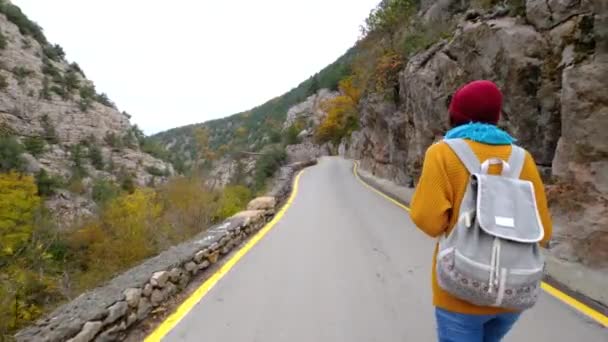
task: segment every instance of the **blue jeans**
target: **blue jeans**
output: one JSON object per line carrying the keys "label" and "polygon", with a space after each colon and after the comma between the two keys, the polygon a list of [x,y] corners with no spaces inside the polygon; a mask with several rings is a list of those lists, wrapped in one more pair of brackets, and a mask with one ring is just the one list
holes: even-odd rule
{"label": "blue jeans", "polygon": [[474,315],[455,313],[436,308],[436,314],[438,337],[439,342],[499,342],[507,334],[519,317],[521,313],[508,313],[492,315]]}

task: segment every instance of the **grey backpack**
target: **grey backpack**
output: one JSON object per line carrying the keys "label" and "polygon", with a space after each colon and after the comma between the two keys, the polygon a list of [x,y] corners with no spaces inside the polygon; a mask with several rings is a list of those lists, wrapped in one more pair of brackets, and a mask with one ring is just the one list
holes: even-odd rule
{"label": "grey backpack", "polygon": [[[525,150],[514,145],[508,163],[495,157],[481,163],[465,141],[460,139],[444,140],[456,154],[471,174],[460,208],[458,221],[451,232],[440,240],[436,269],[439,286],[456,297],[479,306],[492,306],[511,309],[522,310],[532,307],[536,302],[540,292],[540,283],[543,275],[544,261],[539,244],[544,235],[544,231],[537,208],[533,186],[531,182],[519,179],[525,158]],[[503,165],[502,175],[488,175],[489,165],[498,163]]]}

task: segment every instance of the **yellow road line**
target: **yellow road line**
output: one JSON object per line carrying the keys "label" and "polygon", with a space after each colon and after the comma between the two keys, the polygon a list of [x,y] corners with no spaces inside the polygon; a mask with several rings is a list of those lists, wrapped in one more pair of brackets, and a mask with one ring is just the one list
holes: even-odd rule
{"label": "yellow road line", "polygon": [[357,171],[358,166],[355,162],[354,165],[353,171],[356,178],[366,187],[394,204],[399,207],[408,212],[410,212],[410,209],[401,203],[373,187],[361,179]]}
{"label": "yellow road line", "polygon": [[554,287],[544,282],[541,284],[541,288],[546,292],[570,306],[576,310],[589,317],[605,327],[608,328],[608,317],[575,299],[560,291]]}
{"label": "yellow road line", "polygon": [[[601,313],[559,290],[545,282],[542,282],[541,287],[544,291],[581,313],[592,319],[601,325],[608,328],[608,316]],[[358,163],[354,163],[353,172],[355,176],[364,186],[380,195],[394,204],[408,212],[410,212],[410,208],[402,204],[390,197],[368,184],[363,180],[360,177],[357,171]]]}
{"label": "yellow road line", "polygon": [[209,292],[235,265],[244,256],[278,223],[293,202],[297,194],[299,185],[299,180],[304,170],[302,170],[296,176],[293,183],[293,190],[287,202],[268,224],[266,225],[253,237],[232,257],[179,306],[176,311],[172,314],[155,329],[145,340],[145,342],[160,342],[193,308],[198,303],[204,298]]}

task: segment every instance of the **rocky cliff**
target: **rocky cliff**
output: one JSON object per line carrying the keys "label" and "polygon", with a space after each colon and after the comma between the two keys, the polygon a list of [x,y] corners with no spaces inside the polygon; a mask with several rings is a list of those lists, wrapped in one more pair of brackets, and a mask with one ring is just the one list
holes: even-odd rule
{"label": "rocky cliff", "polygon": [[321,89],[316,93],[311,95],[304,101],[292,107],[288,110],[286,119],[282,129],[286,131],[290,129],[297,128],[298,132],[296,142],[297,143],[286,146],[287,157],[289,162],[300,162],[332,154],[332,146],[326,144],[319,146],[314,139],[314,131],[321,123],[327,115],[326,111],[323,108],[323,104],[339,95],[339,92],[326,89]]}
{"label": "rocky cliff", "polygon": [[501,87],[505,95],[504,114],[499,124],[518,138],[518,143],[531,152],[549,184],[549,190],[556,226],[553,250],[561,258],[599,268],[608,268],[608,91],[608,2],[601,0],[532,0],[522,1],[507,1],[495,6],[477,6],[475,1],[441,0],[423,2],[418,17],[430,27],[448,19],[458,24],[451,35],[408,59],[398,75],[398,84],[384,93],[375,92],[364,95],[359,106],[361,129],[343,141],[340,149],[344,154],[362,161],[362,167],[381,177],[388,178],[404,185],[413,185],[420,172],[426,148],[442,136],[448,128],[447,106],[451,95],[460,85],[474,79],[491,79]]}
{"label": "rocky cliff", "polygon": [[67,181],[76,177],[75,173],[80,173],[81,188],[77,193],[61,190],[46,202],[57,213],[71,218],[75,215],[86,214],[95,208],[90,198],[92,184],[99,179],[114,181],[129,177],[135,184],[146,185],[173,173],[172,166],[141,151],[140,144],[143,134],[135,127],[130,124],[128,114],[119,112],[105,94],[98,94],[92,82],[88,80],[76,63],[67,63],[61,46],[49,44],[39,28],[8,1],[2,0],[0,15],[0,129],[3,137],[12,137],[27,147],[27,152],[21,155],[26,173],[38,174],[42,169],[52,176]]}

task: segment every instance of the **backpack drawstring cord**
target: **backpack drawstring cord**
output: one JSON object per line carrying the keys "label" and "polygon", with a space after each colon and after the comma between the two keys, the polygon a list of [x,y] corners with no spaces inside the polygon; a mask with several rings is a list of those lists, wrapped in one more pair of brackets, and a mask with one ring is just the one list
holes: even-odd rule
{"label": "backpack drawstring cord", "polygon": [[500,269],[500,238],[494,238],[492,248],[492,252],[490,266],[490,276],[488,289],[488,293],[491,293],[493,288],[494,287],[499,285]]}

